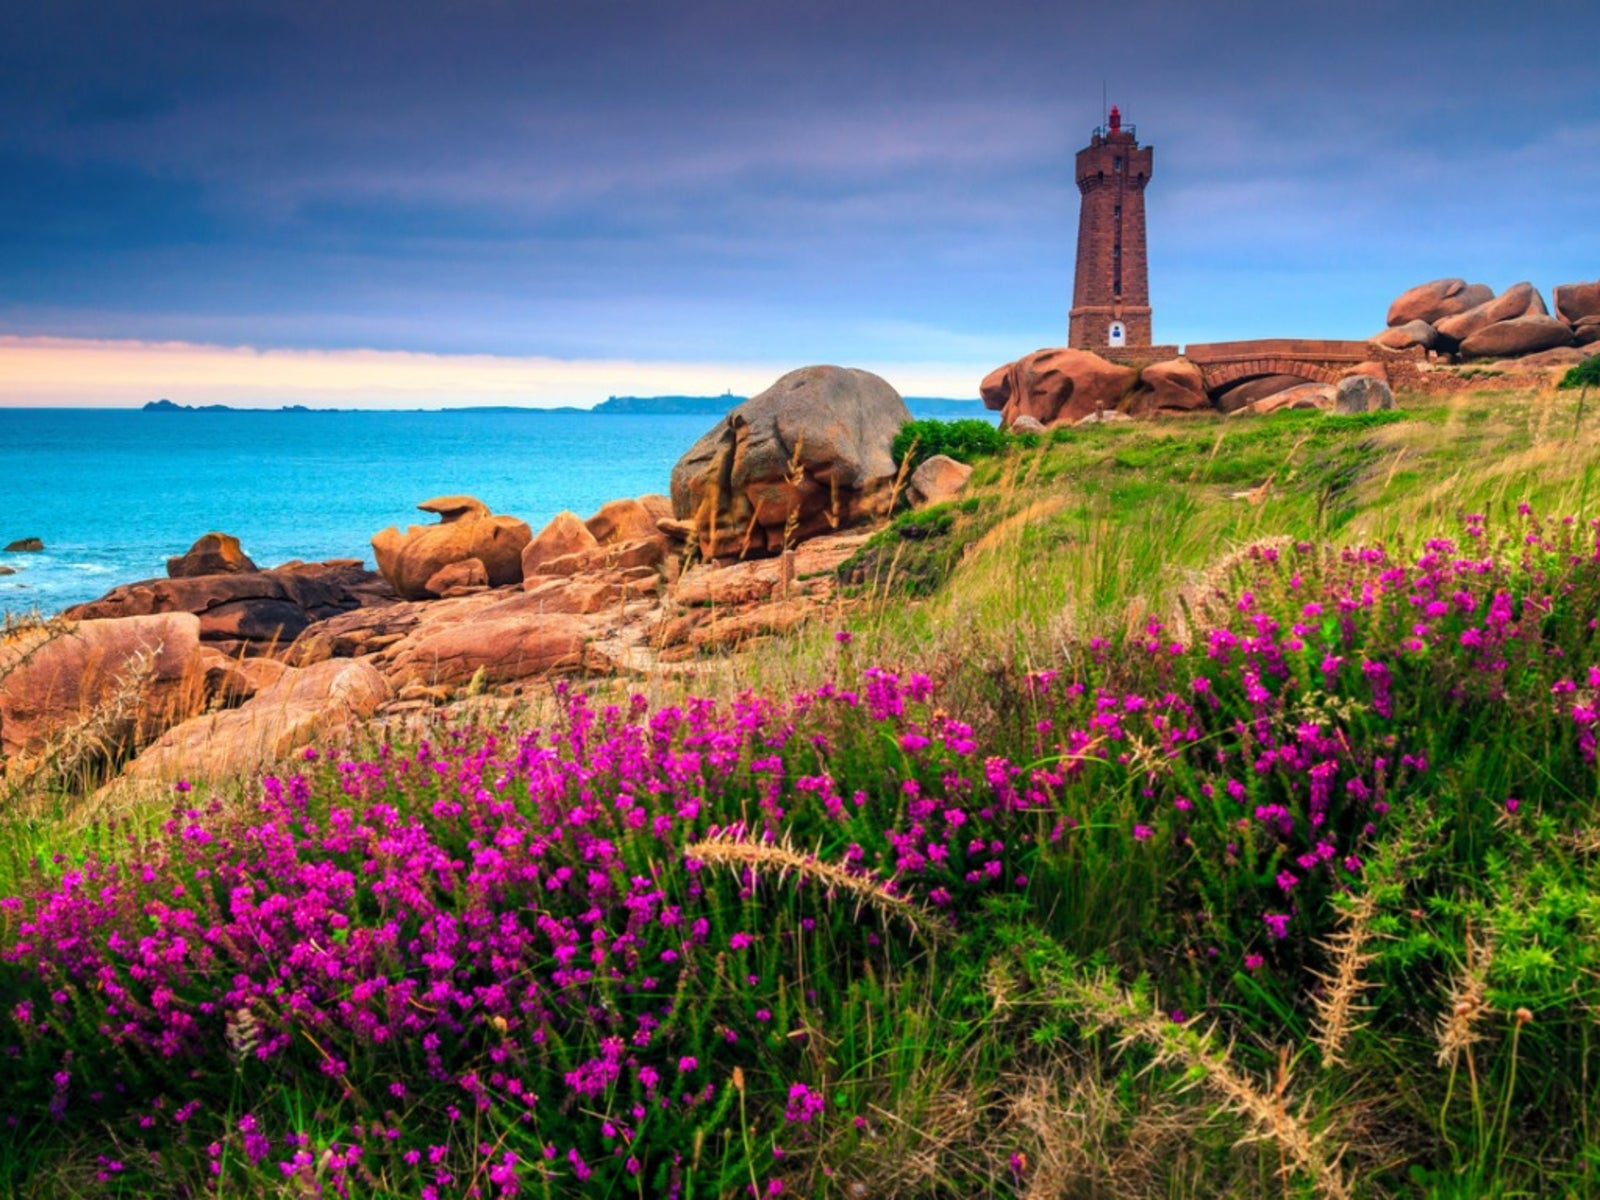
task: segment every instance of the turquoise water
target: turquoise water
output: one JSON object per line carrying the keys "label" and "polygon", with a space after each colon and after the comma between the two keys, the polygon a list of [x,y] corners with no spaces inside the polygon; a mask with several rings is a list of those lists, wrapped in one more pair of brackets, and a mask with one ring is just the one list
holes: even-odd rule
{"label": "turquoise water", "polygon": [[359,557],[372,564],[369,538],[386,525],[434,521],[413,506],[435,495],[465,493],[539,528],[563,508],[587,517],[608,499],[667,491],[671,466],[717,419],[703,415],[600,415],[578,412],[242,412],[163,414],[124,410],[0,410],[0,546],[27,536],[43,539],[45,552],[0,554],[0,564],[18,572],[0,577],[0,612],[51,611],[97,597],[119,583],[165,575],[165,562],[211,529],[234,534],[257,564],[268,567],[295,558]]}
{"label": "turquoise water", "polygon": [[588,516],[608,499],[667,490],[671,465],[716,418],[523,412],[509,413],[399,412],[153,414],[136,411],[0,409],[0,547],[24,536],[43,539],[45,552],[0,554],[0,564],[18,571],[0,578],[0,611],[51,611],[97,597],[116,584],[165,574],[165,561],[211,529],[232,533],[261,567],[297,558],[361,557],[371,565],[370,536],[387,525],[434,521],[413,506],[439,494],[467,493],[538,528],[563,508]]}

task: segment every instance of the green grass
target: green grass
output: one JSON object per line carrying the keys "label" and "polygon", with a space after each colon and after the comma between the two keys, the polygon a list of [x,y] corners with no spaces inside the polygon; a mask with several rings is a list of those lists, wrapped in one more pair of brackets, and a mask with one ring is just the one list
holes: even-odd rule
{"label": "green grass", "polygon": [[[1204,665],[1174,669],[1139,647],[1152,621],[1183,642],[1237,616],[1218,599],[1248,587],[1286,628],[1301,618],[1301,587],[1342,577],[1338,549],[1380,542],[1408,554],[1481,512],[1497,535],[1521,529],[1520,505],[1549,517],[1600,518],[1600,433],[1575,394],[1486,392],[1439,401],[1403,395],[1398,411],[1357,417],[1285,412],[1268,418],[1085,427],[980,455],[964,499],[897,517],[840,571],[854,598],[846,616],[702,673],[694,689],[728,702],[745,688],[777,697],[836,678],[854,688],[869,663],[931,676],[937,692],[905,719],[924,731],[943,715],[971,725],[982,750],[975,763],[916,759],[887,727],[847,715],[816,717],[786,763],[784,797],[797,843],[830,863],[885,831],[813,820],[792,780],[823,769],[888,824],[904,817],[904,784],[981,796],[985,755],[1066,774],[1036,826],[1018,827],[1010,867],[1028,882],[967,899],[950,942],[896,934],[863,953],[861,908],[845,896],[718,876],[707,911],[722,945],[735,929],[761,933],[750,960],[775,1018],[743,1060],[746,1083],[681,1130],[687,1196],[734,1196],[771,1175],[788,1080],[826,1090],[830,1116],[811,1140],[790,1143],[790,1194],[827,1196],[1432,1197],[1590,1196],[1600,1191],[1600,896],[1596,774],[1575,750],[1556,685],[1597,665],[1592,567],[1539,560],[1496,577],[1522,601],[1556,577],[1555,600],[1536,620],[1546,653],[1517,659],[1483,692],[1448,653],[1397,654],[1414,615],[1400,602],[1372,616],[1338,690],[1298,659],[1288,682],[1300,713],[1374,756],[1424,755],[1431,767],[1409,777],[1351,889],[1304,890],[1293,937],[1263,941],[1260,911],[1293,854],[1257,850],[1229,821],[1192,819],[1179,839],[1172,802],[1223,776],[1203,751],[1248,752],[1249,702],[1220,669],[1207,677],[1223,696],[1196,752],[1151,775],[1143,741],[1072,774],[1044,731],[1083,722],[1086,701],[1039,692],[1030,671],[1140,694],[1189,694]],[[0,1196],[208,1194],[205,1146],[164,1141],[161,1160],[99,1182],[100,1158],[132,1158],[123,1125],[36,1120],[0,1130]],[[121,811],[113,828],[61,783],[13,791],[0,818],[0,897],[16,894],[85,860],[156,838],[166,798]],[[371,1113],[323,1079],[309,1050],[300,1077],[255,1076],[248,1096],[215,1084],[223,1124],[259,1102],[321,1150]],[[719,959],[685,982],[681,1037],[708,1061],[725,1053],[716,1026],[755,1008]],[[1348,931],[1359,931],[1351,1023],[1335,1063],[1317,1044]],[[713,821],[748,820],[762,786],[747,754],[703,792]],[[631,870],[689,902],[690,879],[670,852],[621,832]],[[1395,662],[1395,714],[1381,718],[1358,684],[1363,656]],[[219,1195],[278,1196],[291,1184],[228,1162]],[[224,809],[249,815],[257,788],[243,779],[219,793]],[[402,1168],[351,1195],[418,1194]],[[0,963],[0,1012],[35,987]],[[682,699],[682,684],[660,678],[641,685],[657,705]],[[1293,797],[1261,771],[1250,804]],[[1244,551],[1263,542],[1281,548],[1294,573]],[[503,1143],[537,1158],[537,1138],[509,1128]],[[0,945],[14,934],[16,915],[0,908]],[[333,804],[334,776],[325,771],[316,804]],[[1221,867],[1231,839],[1249,870]],[[1296,542],[1330,548],[1293,557]]]}

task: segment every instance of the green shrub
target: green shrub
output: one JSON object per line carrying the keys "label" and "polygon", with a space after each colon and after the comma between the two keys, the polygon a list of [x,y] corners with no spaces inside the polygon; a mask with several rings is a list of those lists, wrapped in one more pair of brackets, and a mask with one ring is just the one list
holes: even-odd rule
{"label": "green shrub", "polygon": [[1011,443],[1011,435],[982,419],[968,418],[952,421],[930,419],[914,420],[904,425],[892,443],[892,454],[897,465],[903,464],[910,455],[909,469],[913,469],[933,455],[943,454],[964,463],[972,463],[975,459],[999,453]]}
{"label": "green shrub", "polygon": [[1569,369],[1557,386],[1562,389],[1573,389],[1591,387],[1600,387],[1600,354],[1595,354]]}

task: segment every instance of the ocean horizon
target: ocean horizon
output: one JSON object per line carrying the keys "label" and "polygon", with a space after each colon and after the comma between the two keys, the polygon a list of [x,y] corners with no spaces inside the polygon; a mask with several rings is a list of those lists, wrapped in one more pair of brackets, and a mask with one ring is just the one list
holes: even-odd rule
{"label": "ocean horizon", "polygon": [[[358,558],[372,566],[371,537],[385,526],[432,523],[415,505],[437,495],[467,494],[538,529],[564,509],[586,518],[611,498],[667,492],[671,466],[718,418],[704,413],[596,413],[586,410],[508,409],[451,410],[238,410],[163,414],[114,408],[0,409],[0,547],[29,536],[43,540],[44,551],[0,553],[0,565],[16,572],[0,576],[0,614],[54,613],[132,581],[165,576],[167,558],[184,552],[202,535],[214,530],[238,536],[246,553],[262,568],[297,559]],[[912,415],[949,416],[947,409],[922,409],[912,400]],[[996,419],[975,403],[973,415]]]}

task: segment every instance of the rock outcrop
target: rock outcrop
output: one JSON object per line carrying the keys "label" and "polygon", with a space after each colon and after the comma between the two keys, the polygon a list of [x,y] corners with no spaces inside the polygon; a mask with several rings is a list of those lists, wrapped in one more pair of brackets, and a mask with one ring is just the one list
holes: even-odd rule
{"label": "rock outcrop", "polygon": [[1521,316],[1487,325],[1466,337],[1460,344],[1460,353],[1467,358],[1501,357],[1516,357],[1571,344],[1574,338],[1573,330],[1557,319],[1541,313]]}
{"label": "rock outcrop", "polygon": [[597,542],[603,545],[640,540],[657,536],[659,520],[673,518],[671,497],[651,494],[639,497],[614,500],[605,504],[584,523]]}
{"label": "rock outcrop", "polygon": [[190,578],[208,575],[241,573],[258,571],[257,565],[243,552],[238,538],[219,532],[208,532],[195,542],[185,554],[169,558],[166,563],[168,578]]}
{"label": "rock outcrop", "polygon": [[26,537],[10,542],[3,548],[3,552],[11,553],[18,552],[42,552],[45,548],[43,541],[37,537]]}
{"label": "rock outcrop", "polygon": [[1553,296],[1556,317],[1576,328],[1587,321],[1600,321],[1600,280],[1595,282],[1562,284],[1554,287]]}
{"label": "rock outcrop", "polygon": [[382,578],[362,568],[361,560],[345,559],[312,564],[290,563],[266,571],[142,581],[117,587],[100,599],[66,609],[65,616],[74,620],[105,619],[161,613],[194,613],[199,619],[201,640],[228,653],[262,654],[285,647],[314,622],[361,607],[393,603],[394,592]]}
{"label": "rock outcrop", "polygon": [[42,626],[0,646],[0,749],[7,758],[39,754],[58,736],[93,726],[93,737],[112,753],[139,743],[204,704],[199,620],[189,613],[164,613],[121,618],[80,621],[57,633]]}
{"label": "rock outcrop", "polygon": [[1209,408],[1211,403],[1204,385],[1203,373],[1198,366],[1183,359],[1175,359],[1149,364],[1139,372],[1138,387],[1129,410],[1139,412],[1184,412]]}
{"label": "rock outcrop", "polygon": [[1386,329],[1369,340],[1386,349],[1400,351],[1416,347],[1432,350],[1438,343],[1438,332],[1434,326],[1423,320],[1417,319]]}
{"label": "rock outcrop", "polygon": [[286,668],[237,709],[199,716],[171,728],[131,762],[115,785],[122,788],[135,781],[169,782],[179,779],[220,779],[263,768],[300,747],[371,714],[391,696],[388,684],[371,663],[361,660],[327,660],[302,669]]}
{"label": "rock outcrop", "polygon": [[583,664],[583,649],[592,632],[589,624],[574,614],[555,612],[532,594],[516,594],[491,606],[463,612],[463,619],[426,624],[408,637],[390,665],[391,674],[410,683],[461,685],[481,674],[486,683],[502,683],[577,669]]}
{"label": "rock outcrop", "polygon": [[1454,348],[1476,332],[1490,325],[1530,315],[1548,315],[1543,299],[1531,283],[1525,281],[1513,285],[1488,302],[1438,322],[1437,331],[1447,348]]}
{"label": "rock outcrop", "polygon": [[1333,385],[1302,382],[1298,385],[1281,390],[1256,400],[1244,407],[1236,409],[1229,415],[1237,417],[1268,414],[1280,411],[1291,411],[1309,409],[1328,411],[1333,409],[1335,401],[1335,389]]}
{"label": "rock outcrop", "polygon": [[1248,407],[1272,395],[1301,386],[1308,381],[1299,376],[1287,374],[1273,374],[1245,380],[1222,391],[1216,398],[1216,407],[1226,414]]}
{"label": "rock outcrop", "polygon": [[1481,283],[1469,284],[1459,277],[1432,281],[1409,289],[1394,300],[1388,311],[1386,323],[1391,328],[1419,320],[1436,326],[1440,319],[1450,317],[1487,302],[1495,296],[1491,288]]}
{"label": "rock outcrop", "polygon": [[816,365],[789,373],[763,392],[736,407],[679,459],[670,476],[674,519],[690,523],[701,554],[707,557],[776,554],[789,544],[886,513],[897,469],[890,451],[895,434],[911,417],[900,397],[886,381],[865,371]]}
{"label": "rock outcrop", "polygon": [[371,542],[380,572],[403,598],[416,600],[438,596],[427,583],[448,565],[474,559],[480,561],[491,587],[514,585],[522,580],[522,553],[533,535],[527,524],[513,517],[491,515],[489,508],[471,496],[444,496],[418,504],[419,510],[438,513],[442,519],[437,525],[409,526],[403,534],[393,525],[377,533]]}
{"label": "rock outcrop", "polygon": [[910,501],[917,506],[929,505],[954,499],[965,488],[974,468],[945,455],[931,455],[913,471],[908,482],[907,490]]}
{"label": "rock outcrop", "polygon": [[[524,587],[530,586],[537,576],[554,573],[569,574],[580,568],[581,562],[600,549],[601,543],[581,518],[568,510],[557,514],[524,548],[521,557]],[[568,569],[563,571],[547,571],[552,564],[567,560]]]}
{"label": "rock outcrop", "polygon": [[980,394],[987,409],[1001,412],[1001,426],[1012,429],[1020,418],[1031,417],[1047,428],[1076,424],[1086,416],[1103,411],[1116,411],[1138,381],[1136,369],[1112,363],[1089,351],[1063,348],[1042,349],[990,372],[980,384]]}

